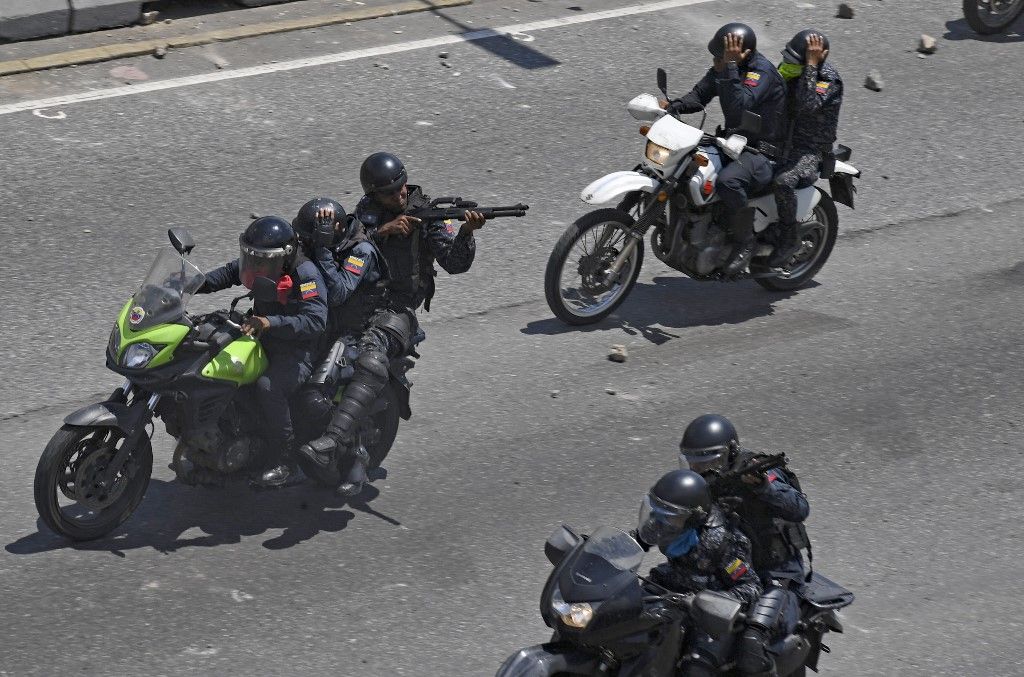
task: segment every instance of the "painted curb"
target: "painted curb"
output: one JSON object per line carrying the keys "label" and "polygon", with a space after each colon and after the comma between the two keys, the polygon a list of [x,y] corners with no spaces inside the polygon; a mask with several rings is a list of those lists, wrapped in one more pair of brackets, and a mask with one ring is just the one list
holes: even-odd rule
{"label": "painted curb", "polygon": [[352,10],[320,16],[261,23],[211,31],[197,34],[153,39],[129,43],[119,43],[91,48],[67,51],[43,56],[0,62],[0,77],[15,74],[150,54],[157,48],[181,48],[338,24],[472,4],[473,0],[409,0],[401,3],[379,7]]}

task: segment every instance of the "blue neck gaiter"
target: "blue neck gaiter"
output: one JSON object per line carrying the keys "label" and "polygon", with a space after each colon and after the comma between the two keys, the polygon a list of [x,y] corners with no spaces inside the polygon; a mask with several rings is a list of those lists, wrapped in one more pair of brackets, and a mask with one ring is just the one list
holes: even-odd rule
{"label": "blue neck gaiter", "polygon": [[666,556],[673,558],[681,557],[687,554],[699,541],[696,529],[690,528],[685,531],[668,546],[665,551]]}

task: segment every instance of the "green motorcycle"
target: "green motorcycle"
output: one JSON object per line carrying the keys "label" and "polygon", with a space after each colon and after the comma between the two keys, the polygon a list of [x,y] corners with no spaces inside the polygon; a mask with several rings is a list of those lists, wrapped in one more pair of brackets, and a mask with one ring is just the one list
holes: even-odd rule
{"label": "green motorcycle", "polygon": [[[42,453],[35,473],[34,498],[41,519],[55,532],[76,541],[97,539],[124,523],[141,502],[149,483],[153,462],[151,442],[153,416],[161,417],[168,433],[178,441],[170,466],[181,483],[220,486],[252,469],[259,456],[258,410],[250,388],[269,365],[260,341],[241,333],[242,313],[234,309],[241,299],[276,297],[276,283],[259,278],[254,290],[233,300],[229,309],[191,317],[185,308],[206,278],[186,257],[196,245],[186,229],[168,230],[173,248],[160,252],[139,290],[122,308],[107,345],[106,366],[127,379],[106,400],[83,408],[67,416]],[[370,468],[380,467],[397,435],[399,419],[410,419],[408,372],[418,354],[412,351],[390,363],[390,381],[359,426],[353,443],[362,445],[370,456]],[[356,338],[352,336],[343,354],[334,356],[340,368],[337,378],[314,397],[304,388],[304,397],[294,399],[291,408],[298,443],[319,437],[329,422],[331,401],[337,401],[353,374]],[[346,454],[333,475],[345,476],[352,461]]]}

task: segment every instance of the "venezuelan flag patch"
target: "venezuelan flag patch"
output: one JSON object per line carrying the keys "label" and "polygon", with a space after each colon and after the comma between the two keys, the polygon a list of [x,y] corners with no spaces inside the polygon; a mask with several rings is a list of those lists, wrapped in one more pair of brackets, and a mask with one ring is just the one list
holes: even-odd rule
{"label": "venezuelan flag patch", "polygon": [[747,565],[741,560],[737,558],[726,567],[726,571],[729,575],[731,580],[736,581],[746,573],[748,569]]}
{"label": "venezuelan flag patch", "polygon": [[356,275],[361,275],[364,269],[365,264],[364,260],[355,256],[348,256],[343,265],[344,270],[345,270]]}
{"label": "venezuelan flag patch", "polygon": [[756,87],[759,83],[761,77],[760,73],[753,71],[748,71],[745,76],[744,85],[752,87]]}
{"label": "venezuelan flag patch", "polygon": [[300,284],[300,290],[301,298],[304,300],[312,299],[318,296],[318,291],[317,284],[314,280]]}
{"label": "venezuelan flag patch", "polygon": [[818,81],[815,86],[815,92],[822,95],[826,94],[831,83],[823,81]]}

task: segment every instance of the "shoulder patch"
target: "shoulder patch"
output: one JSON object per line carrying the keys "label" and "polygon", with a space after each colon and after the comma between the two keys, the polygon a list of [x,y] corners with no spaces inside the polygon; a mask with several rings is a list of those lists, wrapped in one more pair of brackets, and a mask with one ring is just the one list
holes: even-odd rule
{"label": "shoulder patch", "polygon": [[317,282],[313,280],[301,283],[299,288],[302,300],[308,300],[316,297],[319,295]]}
{"label": "shoulder patch", "polygon": [[364,259],[350,254],[345,260],[343,267],[345,270],[356,275],[361,275],[364,269],[365,263]]}
{"label": "shoulder patch", "polygon": [[456,228],[453,220],[449,219],[444,220],[445,229],[448,235],[453,235],[456,233]]}
{"label": "shoulder patch", "polygon": [[831,83],[824,81],[817,81],[815,87],[816,93],[821,94],[826,94],[829,87]]}
{"label": "shoulder patch", "polygon": [[774,471],[770,471],[767,475],[767,479],[769,483],[774,482],[779,479],[779,475],[773,470]]}
{"label": "shoulder patch", "polygon": [[725,569],[731,580],[736,581],[746,573],[748,569],[747,565],[741,560],[737,558],[732,561]]}
{"label": "shoulder patch", "polygon": [[761,74],[755,71],[748,71],[745,76],[743,84],[747,86],[754,87],[758,85],[761,78]]}

